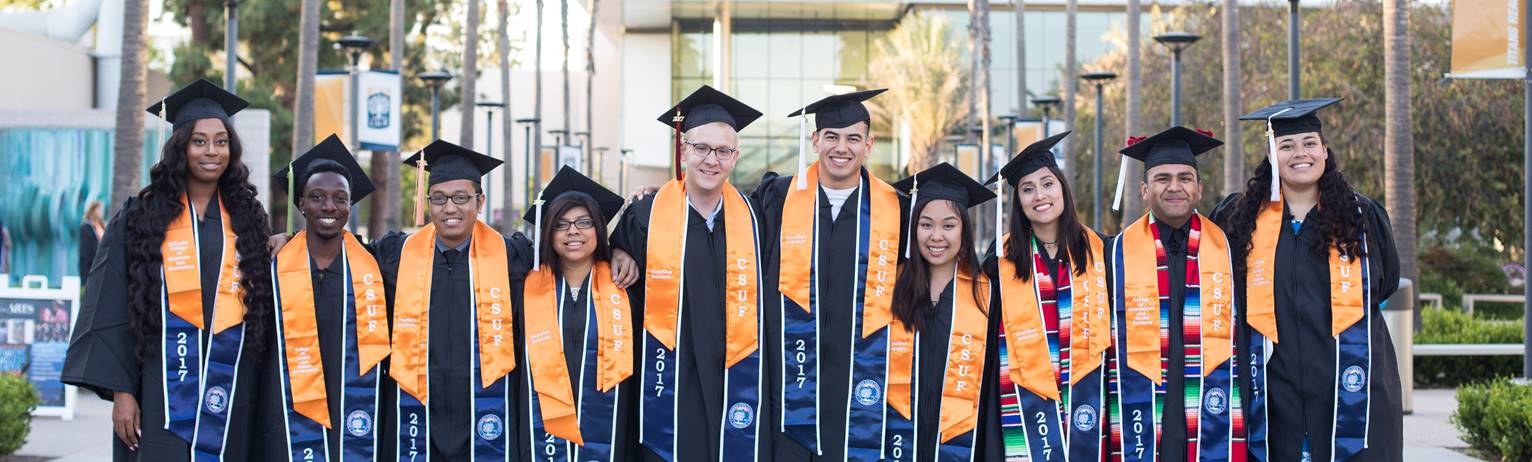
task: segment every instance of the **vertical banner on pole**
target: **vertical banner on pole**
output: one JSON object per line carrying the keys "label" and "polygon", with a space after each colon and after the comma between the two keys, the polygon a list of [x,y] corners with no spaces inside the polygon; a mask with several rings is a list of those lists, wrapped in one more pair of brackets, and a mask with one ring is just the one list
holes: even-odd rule
{"label": "vertical banner on pole", "polygon": [[1523,50],[1527,43],[1523,0],[1453,0],[1451,68],[1446,77],[1464,79],[1521,79],[1524,74]]}
{"label": "vertical banner on pole", "polygon": [[349,74],[344,71],[323,71],[316,75],[315,86],[315,137],[320,140],[333,134],[347,141],[348,147],[355,151],[397,151],[401,137],[401,108],[402,80],[396,71],[378,70],[362,72],[359,76],[360,102],[356,111],[363,119],[358,125],[358,146],[349,146],[350,108]]}
{"label": "vertical banner on pole", "polygon": [[314,86],[315,95],[314,102],[314,140],[322,140],[333,134],[347,141],[348,147],[355,150],[355,146],[349,146],[348,128],[347,102],[349,98],[347,81],[349,76],[345,71],[321,71],[316,74]]}

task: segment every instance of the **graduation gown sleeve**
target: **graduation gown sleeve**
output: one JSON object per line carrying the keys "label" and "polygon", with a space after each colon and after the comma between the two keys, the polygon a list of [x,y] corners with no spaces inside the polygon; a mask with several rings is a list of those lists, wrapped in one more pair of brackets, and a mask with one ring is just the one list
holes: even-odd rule
{"label": "graduation gown sleeve", "polygon": [[61,375],[61,382],[79,387],[94,393],[102,399],[112,400],[114,391],[139,395],[142,364],[137,336],[131,321],[124,237],[129,211],[133,209],[134,199],[129,199],[110,222],[99,248],[99,252],[91,265],[94,277],[87,280],[83,299]]}

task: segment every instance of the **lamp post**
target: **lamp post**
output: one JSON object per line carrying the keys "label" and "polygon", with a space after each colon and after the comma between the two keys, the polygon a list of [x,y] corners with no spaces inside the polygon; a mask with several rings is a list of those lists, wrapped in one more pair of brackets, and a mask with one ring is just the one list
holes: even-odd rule
{"label": "lamp post", "polygon": [[1103,108],[1104,96],[1103,88],[1104,84],[1116,78],[1117,74],[1110,72],[1091,72],[1080,76],[1085,80],[1093,84],[1096,90],[1095,107],[1093,177],[1093,224],[1097,229],[1101,229],[1102,223],[1102,178],[1103,146]]}
{"label": "lamp post", "polygon": [[431,126],[431,140],[439,139],[439,113],[440,109],[439,98],[439,93],[441,88],[445,82],[451,79],[451,75],[444,71],[432,71],[419,74],[419,78],[430,87],[431,93],[431,115],[432,119]]}
{"label": "lamp post", "polygon": [[593,162],[590,169],[593,178],[595,178],[599,182],[604,179],[600,167],[602,166],[606,154],[611,148],[604,146],[592,147],[593,156]]}
{"label": "lamp post", "polygon": [[1043,113],[1042,123],[1043,129],[1043,138],[1050,136],[1049,123],[1049,117],[1052,110],[1060,105],[1062,101],[1056,96],[1047,95],[1036,97],[1032,99],[1033,104],[1041,109]]}
{"label": "lamp post", "polygon": [[[350,102],[347,112],[350,118],[349,129],[349,146],[357,152],[361,151],[359,143],[359,116],[357,112],[360,97],[359,84],[360,69],[359,64],[360,56],[376,42],[368,37],[357,35],[349,35],[341,38],[336,42],[336,48],[344,50],[349,57]],[[350,229],[355,233],[358,223],[360,214],[351,214],[349,220]]]}
{"label": "lamp post", "polygon": [[593,175],[594,170],[591,161],[591,152],[587,149],[591,144],[589,131],[578,131],[572,133],[572,136],[578,138],[572,138],[571,141],[578,139],[579,145],[578,145],[583,158],[581,171],[589,176]]}
{"label": "lamp post", "polygon": [[[504,104],[498,101],[490,101],[480,100],[474,105],[484,109],[487,117],[486,149],[485,154],[492,158],[495,157],[493,148],[494,132],[494,109],[505,107]],[[488,222],[492,219],[491,211],[492,207],[487,205],[491,203],[491,191],[494,191],[493,186],[493,176],[489,175],[484,179],[485,185],[483,189],[485,198],[484,197],[485,204],[483,221]],[[506,181],[510,181],[511,167],[507,162]],[[508,197],[505,205],[508,207],[510,198]]]}
{"label": "lamp post", "polygon": [[1014,155],[1016,154],[1014,133],[1015,125],[1019,117],[1017,114],[1003,114],[996,117],[1006,124],[1008,132],[1007,143],[1007,149],[1008,155]]}
{"label": "lamp post", "polygon": [[1200,39],[1201,35],[1185,32],[1169,32],[1153,37],[1156,41],[1170,48],[1173,54],[1172,81],[1172,109],[1171,126],[1181,126],[1180,108],[1181,82],[1181,58],[1183,50]]}
{"label": "lamp post", "polygon": [[526,205],[530,206],[532,201],[536,197],[534,194],[536,186],[540,183],[540,178],[534,178],[533,175],[540,176],[540,168],[534,164],[534,159],[532,129],[541,120],[533,117],[515,119],[516,123],[522,125],[524,129],[525,150],[524,155],[524,167],[529,174],[523,174],[527,179],[531,179],[534,181],[529,181],[527,187]]}
{"label": "lamp post", "polygon": [[236,94],[236,78],[238,21],[237,14],[238,0],[225,0],[224,4],[226,14],[225,47],[225,69],[224,84],[225,90]]}

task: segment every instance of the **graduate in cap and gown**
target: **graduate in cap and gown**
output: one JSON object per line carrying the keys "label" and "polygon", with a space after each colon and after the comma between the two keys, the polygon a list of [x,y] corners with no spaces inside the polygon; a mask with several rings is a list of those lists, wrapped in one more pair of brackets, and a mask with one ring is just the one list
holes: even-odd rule
{"label": "graduate in cap and gown", "polygon": [[677,133],[675,177],[656,192],[632,203],[612,232],[612,245],[631,254],[644,278],[632,297],[643,304],[644,318],[643,332],[638,334],[643,349],[640,367],[640,441],[645,449],[644,460],[719,461],[772,461],[769,398],[764,394],[761,319],[764,303],[759,226],[751,201],[727,180],[740,155],[738,132],[760,117],[762,113],[706,85],[660,115],[660,122]]}
{"label": "graduate in cap and gown", "polygon": [[[1109,278],[1106,270],[1105,239],[1079,221],[1070,187],[1051,149],[1071,132],[1064,132],[1029,145],[989,180],[997,185],[1007,217],[997,216],[996,245],[983,267],[1000,289],[992,319],[998,330],[991,339],[996,349],[997,380],[987,384],[999,388],[996,404],[1007,411],[987,414],[1000,416],[998,422],[985,424],[986,459],[1019,458],[1036,461],[1101,461],[1107,459],[1110,432],[1102,422],[1107,413],[1108,358],[1111,354],[1111,308],[1108,297]],[[1013,193],[1004,194],[1002,185],[1011,185]]]}
{"label": "graduate in cap and gown", "polygon": [[375,259],[359,238],[346,231],[352,206],[374,191],[373,184],[342,141],[333,134],[274,175],[275,182],[291,186],[290,196],[303,217],[305,226],[273,258],[275,347],[268,349],[262,374],[259,460],[291,460],[363,461],[388,460],[394,457],[392,435],[382,435],[376,430],[392,397],[393,382],[387,378],[383,363],[390,351],[389,324],[383,276]]}
{"label": "graduate in cap and gown", "polygon": [[1173,127],[1121,149],[1122,155],[1143,161],[1146,169],[1139,188],[1148,213],[1126,226],[1108,249],[1115,336],[1115,408],[1112,413],[1113,435],[1121,434],[1113,458],[1128,461],[1227,461],[1245,452],[1239,389],[1235,377],[1239,355],[1235,340],[1234,285],[1228,240],[1221,229],[1195,209],[1203,191],[1196,167],[1196,156],[1223,144],[1206,133],[1182,127]]}
{"label": "graduate in cap and gown", "polygon": [[624,199],[566,165],[541,191],[541,196],[523,217],[536,231],[534,267],[523,282],[513,286],[517,317],[518,347],[522,366],[513,374],[522,391],[518,396],[516,428],[522,435],[515,460],[623,461],[638,460],[636,366],[639,353],[635,333],[641,326],[641,312],[635,310],[627,291],[613,282],[607,235],[607,226],[624,205]]}
{"label": "graduate in cap and gown", "polygon": [[171,123],[172,131],[150,173],[151,182],[116,213],[101,242],[61,374],[62,382],[81,387],[113,402],[113,460],[121,461],[249,460],[263,348],[270,348],[272,299],[267,215],[242,161],[242,148],[230,118],[249,103],[206,81],[198,80],[151,106],[148,111]]}
{"label": "graduate in cap and gown", "polygon": [[995,419],[982,413],[996,411],[994,387],[985,382],[994,380],[990,322],[994,291],[977,258],[977,236],[967,209],[995,198],[994,193],[951,165],[944,162],[892,185],[910,196],[910,240],[895,284],[888,355],[888,387],[884,453],[888,461],[967,461],[988,459],[979,451],[980,422]]}
{"label": "graduate in cap and gown", "polygon": [[431,223],[411,235],[393,231],[374,243],[392,308],[392,347],[388,373],[399,386],[383,393],[395,394],[396,403],[381,426],[383,438],[395,438],[397,460],[422,460],[428,454],[433,461],[498,461],[513,457],[522,436],[508,427],[518,414],[516,397],[522,392],[512,372],[517,367],[511,287],[524,276],[532,258],[530,242],[518,235],[507,238],[477,219],[484,202],[480,179],[502,162],[446,141],[437,140],[404,162],[422,172],[428,186],[416,203],[429,205]]}
{"label": "graduate in cap and gown", "polygon": [[1243,192],[1224,198],[1212,216],[1229,231],[1242,317],[1243,346],[1250,352],[1249,372],[1240,378],[1251,382],[1246,403],[1249,417],[1251,460],[1396,461],[1403,457],[1401,392],[1397,361],[1388,329],[1379,310],[1398,287],[1400,269],[1387,213],[1379,203],[1355,191],[1341,173],[1316,112],[1339,101],[1336,97],[1284,101],[1243,116],[1241,120],[1265,122],[1269,150]]}
{"label": "graduate in cap and gown", "polygon": [[[777,403],[770,411],[778,416],[775,460],[875,461],[883,458],[881,438],[885,408],[887,331],[904,221],[901,195],[891,186],[869,173],[864,165],[872,149],[871,118],[862,102],[886,90],[877,89],[830,96],[810,104],[788,117],[814,115],[815,131],[808,138],[806,125],[801,127],[800,164],[795,177],[766,173],[752,198],[760,210],[768,292],[766,324],[769,393]],[[819,160],[803,166],[810,145]]]}

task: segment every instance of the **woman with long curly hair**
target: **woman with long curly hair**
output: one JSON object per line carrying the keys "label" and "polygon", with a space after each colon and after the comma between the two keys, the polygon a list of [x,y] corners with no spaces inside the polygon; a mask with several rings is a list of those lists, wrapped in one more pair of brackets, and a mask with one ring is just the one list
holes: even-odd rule
{"label": "woman with long curly hair", "polygon": [[981,415],[981,410],[998,410],[998,405],[984,405],[994,399],[986,384],[994,379],[988,363],[993,355],[988,343],[992,294],[988,278],[982,272],[976,255],[975,230],[967,209],[994,198],[994,194],[950,164],[942,163],[892,185],[911,196],[910,228],[906,255],[895,281],[889,341],[885,451],[888,460],[988,460],[972,454],[980,447],[978,426],[992,416]]}
{"label": "woman with long curly hair", "polygon": [[1377,312],[1398,287],[1399,267],[1388,218],[1382,206],[1355,191],[1347,182],[1321,131],[1321,122],[1313,112],[1339,99],[1290,100],[1256,111],[1240,119],[1266,121],[1270,156],[1262,161],[1243,192],[1224,198],[1212,217],[1228,231],[1236,284],[1236,295],[1244,321],[1240,323],[1242,381],[1247,389],[1248,449],[1257,460],[1396,461],[1402,458],[1402,417],[1398,368],[1387,327]]}
{"label": "woman with long curly hair", "polygon": [[148,110],[172,122],[172,132],[150,173],[151,183],[127,201],[110,222],[85,291],[84,302],[65,360],[62,382],[85,388],[113,402],[114,461],[248,460],[261,351],[268,343],[272,297],[267,215],[242,163],[242,148],[230,117],[249,103],[201,79],[156,103]]}

